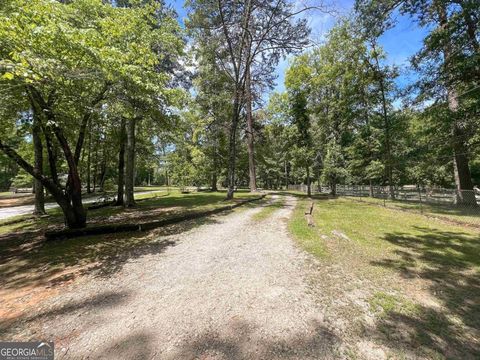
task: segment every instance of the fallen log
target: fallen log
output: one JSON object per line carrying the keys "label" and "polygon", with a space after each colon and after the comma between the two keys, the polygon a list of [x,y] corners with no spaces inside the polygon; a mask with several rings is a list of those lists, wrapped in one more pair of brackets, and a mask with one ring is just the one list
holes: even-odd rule
{"label": "fallen log", "polygon": [[103,202],[98,203],[94,203],[86,208],[89,210],[94,210],[106,207],[113,206],[116,204],[116,200],[114,198],[114,200]]}
{"label": "fallen log", "polygon": [[267,195],[262,195],[258,197],[223,206],[215,209],[199,212],[192,212],[164,219],[137,224],[116,224],[87,227],[82,229],[65,229],[57,231],[49,231],[45,232],[45,237],[47,241],[54,240],[58,240],[84,236],[99,235],[113,233],[139,231],[145,231],[190,220],[192,220],[230,210],[251,202],[262,199]]}

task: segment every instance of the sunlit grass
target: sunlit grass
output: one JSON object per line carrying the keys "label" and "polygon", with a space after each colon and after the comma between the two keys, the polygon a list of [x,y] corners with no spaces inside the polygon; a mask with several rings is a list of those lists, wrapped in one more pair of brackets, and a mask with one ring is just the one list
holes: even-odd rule
{"label": "sunlit grass", "polygon": [[[314,207],[313,214],[315,229],[308,227],[304,217],[304,213],[308,206],[310,200],[299,200],[291,222],[296,229],[294,235],[298,235],[299,241],[324,242],[320,235],[332,236],[332,232],[339,232],[344,234],[354,242],[369,251],[378,253],[391,249],[395,246],[393,242],[387,240],[395,234],[400,234],[404,237],[409,236],[423,236],[430,233],[434,237],[439,237],[441,233],[446,234],[452,234],[452,240],[461,247],[464,236],[474,238],[478,234],[475,230],[460,226],[447,224],[440,221],[432,220],[415,213],[403,212],[366,203],[359,202],[344,198],[317,200]],[[443,253],[449,252],[451,248],[445,247]],[[480,241],[477,249],[480,251]],[[454,235],[458,234],[458,240]],[[438,251],[442,250],[440,246]]]}
{"label": "sunlit grass", "polygon": [[304,198],[305,199],[299,199],[290,219],[288,225],[289,231],[305,250],[318,257],[325,257],[327,253],[325,245],[321,239],[317,227],[309,227],[305,218],[305,213],[311,201]]}
{"label": "sunlit grass", "polygon": [[[303,215],[310,201],[300,197],[289,224],[290,231],[301,246],[323,262],[323,266],[347,272],[349,277],[344,278],[348,289],[357,289],[361,293],[367,293],[368,310],[375,318],[376,329],[382,334],[382,340],[394,349],[393,358],[404,358],[406,353],[402,349],[414,350],[422,358],[443,358],[444,344],[454,344],[459,358],[468,358],[475,351],[472,345],[475,333],[471,331],[477,327],[480,320],[480,308],[477,303],[480,298],[480,288],[478,280],[480,269],[480,233],[471,227],[450,224],[443,221],[432,219],[413,212],[402,211],[344,198],[316,200],[313,215],[316,228],[309,228]],[[407,283],[412,284],[412,288],[404,288]],[[398,334],[403,334],[399,343]]]}

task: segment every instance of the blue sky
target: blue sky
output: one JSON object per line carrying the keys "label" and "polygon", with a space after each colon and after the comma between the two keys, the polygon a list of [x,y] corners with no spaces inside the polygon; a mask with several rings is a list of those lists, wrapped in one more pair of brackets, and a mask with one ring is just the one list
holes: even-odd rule
{"label": "blue sky", "polygon": [[[388,57],[387,62],[398,66],[401,70],[400,76],[397,80],[397,84],[401,87],[408,82],[409,75],[407,71],[409,58],[421,48],[423,39],[425,35],[425,29],[419,28],[413,19],[407,16],[402,16],[396,13],[397,24],[394,28],[385,33],[380,39],[381,44]],[[312,39],[316,42],[320,42],[325,35],[333,26],[336,20],[334,16],[316,11],[305,15],[312,30]],[[274,90],[279,91],[284,91],[284,73],[288,66],[289,59],[284,59],[278,65],[276,71],[277,77],[277,84]],[[339,14],[348,14],[351,10],[353,6],[353,0],[337,0],[333,1],[335,8]],[[167,2],[175,8],[179,16],[180,21],[186,17],[186,12],[183,6],[184,0],[167,0]]]}

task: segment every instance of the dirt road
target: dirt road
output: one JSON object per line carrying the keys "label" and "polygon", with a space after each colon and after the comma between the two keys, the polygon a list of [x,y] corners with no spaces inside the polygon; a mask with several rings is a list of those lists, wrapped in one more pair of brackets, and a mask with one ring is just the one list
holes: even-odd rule
{"label": "dirt road", "polygon": [[311,292],[307,280],[311,258],[297,247],[287,234],[286,220],[296,200],[289,197],[285,206],[259,224],[251,217],[259,208],[240,210],[226,216],[219,216],[185,233],[166,237],[146,254],[128,261],[121,269],[106,277],[88,277],[67,287],[60,295],[50,299],[23,325],[31,338],[55,339],[57,358],[80,359],[284,359],[303,359],[336,358],[337,339],[324,323],[322,309]]}

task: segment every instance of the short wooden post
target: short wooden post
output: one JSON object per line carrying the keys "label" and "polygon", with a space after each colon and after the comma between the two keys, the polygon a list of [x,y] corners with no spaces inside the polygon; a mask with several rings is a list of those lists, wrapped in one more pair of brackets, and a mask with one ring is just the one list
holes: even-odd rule
{"label": "short wooden post", "polygon": [[305,214],[307,221],[307,225],[310,227],[314,227],[313,216],[312,216],[314,204],[314,202],[312,201],[309,208]]}

